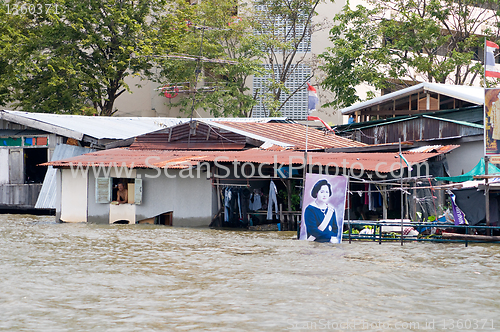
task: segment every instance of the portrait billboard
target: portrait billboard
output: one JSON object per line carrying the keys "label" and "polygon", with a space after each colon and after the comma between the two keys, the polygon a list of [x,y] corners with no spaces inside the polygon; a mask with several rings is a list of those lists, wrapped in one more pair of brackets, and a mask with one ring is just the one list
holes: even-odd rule
{"label": "portrait billboard", "polygon": [[344,176],[338,176],[307,173],[306,177],[303,202],[302,207],[302,216],[299,239],[320,242],[325,242],[340,243],[342,239],[343,224],[347,187],[348,179]]}
{"label": "portrait billboard", "polygon": [[500,155],[500,87],[495,89],[485,89],[484,119],[484,146],[485,156],[491,156]]}

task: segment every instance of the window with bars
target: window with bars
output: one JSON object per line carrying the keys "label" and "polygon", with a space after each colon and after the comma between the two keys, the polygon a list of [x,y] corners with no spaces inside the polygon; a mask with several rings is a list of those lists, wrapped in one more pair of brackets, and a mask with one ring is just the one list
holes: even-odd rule
{"label": "window with bars", "polygon": [[[254,76],[253,81],[253,94],[257,93],[257,98],[258,104],[253,107],[252,117],[260,118],[269,116],[269,110],[265,107],[264,96],[266,94],[269,80],[272,79],[272,74],[276,80],[280,69],[281,69],[280,65],[274,65],[272,73],[271,72],[271,65],[264,65],[264,68],[268,70],[269,74],[260,77]],[[280,111],[283,116],[296,120],[301,120],[307,118],[308,94],[306,86],[304,86],[299,90],[284,104]],[[291,93],[298,89],[311,76],[311,70],[309,66],[301,64],[296,66],[289,76],[285,84]],[[279,102],[284,103],[290,95],[282,91]]]}

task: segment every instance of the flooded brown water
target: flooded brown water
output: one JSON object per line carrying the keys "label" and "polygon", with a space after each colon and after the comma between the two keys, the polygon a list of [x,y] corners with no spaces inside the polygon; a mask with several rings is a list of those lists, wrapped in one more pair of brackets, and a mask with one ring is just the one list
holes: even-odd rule
{"label": "flooded brown water", "polygon": [[104,226],[81,224],[55,224],[52,217],[24,215],[0,215],[0,331],[278,331],[295,330],[380,331],[394,330],[485,331],[500,330],[500,245],[474,244],[466,248],[463,244],[409,243],[402,247],[397,243],[354,242],[336,245],[296,241],[292,232],[243,232],[151,226],[125,225]]}

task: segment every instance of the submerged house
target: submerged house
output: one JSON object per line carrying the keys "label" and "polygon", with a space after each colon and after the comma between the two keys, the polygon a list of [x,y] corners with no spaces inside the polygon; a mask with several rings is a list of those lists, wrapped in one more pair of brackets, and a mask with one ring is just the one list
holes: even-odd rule
{"label": "submerged house", "polygon": [[[24,112],[4,110],[0,110],[0,210],[32,210],[37,202],[48,168],[36,166],[54,159],[68,157],[104,148],[107,143],[138,135],[162,128],[161,122],[170,125],[179,123],[179,119],[98,117]],[[51,206],[41,204],[40,209],[51,209]],[[55,153],[57,146],[59,151]]]}
{"label": "submerged house", "polygon": [[[115,142],[119,141],[189,121],[191,119],[183,118],[136,117],[103,117],[22,112],[6,110],[0,110],[0,211],[13,210],[36,211],[32,209],[53,210],[54,206],[55,179],[54,174],[50,167],[37,165],[53,160],[62,159],[106,148]],[[273,119],[224,119],[228,121],[286,121],[285,117]]]}
{"label": "submerged house", "polygon": [[[344,115],[349,116],[348,124],[336,127],[338,134],[370,145],[361,151],[398,151],[401,140],[401,149],[408,153],[412,151],[425,151],[450,147],[455,147],[444,155],[429,160],[430,174],[438,178],[461,175],[472,169],[484,155],[483,143],[484,139],[484,89],[480,87],[462,86],[433,83],[421,83],[356,104],[341,110]],[[432,186],[438,183],[425,178],[414,185],[428,188],[414,192],[406,203],[410,205],[409,217],[416,221],[416,211],[421,212],[423,221],[429,216],[438,214],[436,207],[444,205],[446,198],[443,191],[431,192]],[[329,151],[357,152],[360,150],[346,149],[330,149]],[[409,175],[415,176],[415,170]]]}
{"label": "submerged house", "polygon": [[484,89],[479,87],[450,85],[435,83],[422,83],[356,104],[341,110],[344,115],[348,115],[351,123],[340,126],[336,128],[339,135],[372,145],[376,145],[385,150],[397,150],[399,139],[403,142],[402,146],[403,150],[428,145],[461,145],[447,156],[446,174],[437,176],[454,176],[462,174],[473,168],[483,156],[483,121]]}
{"label": "submerged house", "polygon": [[[293,211],[290,197],[300,193],[302,182],[306,131],[308,135],[308,171],[332,174],[352,174],[358,177],[377,173],[389,174],[395,161],[396,153],[329,153],[324,151],[333,148],[365,148],[366,144],[347,139],[329,132],[308,129],[301,124],[284,122],[266,123],[230,123],[226,121],[207,121],[198,119],[121,142],[122,147],[92,153],[47,164],[57,169],[57,193],[56,220],[65,222],[120,223],[150,223],[180,226],[208,226],[218,215],[223,217],[223,225],[244,226],[250,223],[278,221],[283,210],[270,197],[285,191],[288,201],[282,198],[280,202],[289,211]],[[450,151],[411,152],[406,156],[409,162],[415,165]],[[117,183],[127,184],[128,192],[128,203],[117,204]],[[250,206],[253,198],[257,199],[259,207]]]}

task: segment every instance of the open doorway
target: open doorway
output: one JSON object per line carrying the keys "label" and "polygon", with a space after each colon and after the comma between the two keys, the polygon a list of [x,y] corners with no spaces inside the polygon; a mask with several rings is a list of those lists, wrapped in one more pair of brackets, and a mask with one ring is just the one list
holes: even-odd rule
{"label": "open doorway", "polygon": [[42,163],[48,162],[47,156],[48,152],[48,148],[24,148],[25,166],[25,183],[43,183],[44,178],[47,171],[47,166],[36,166]]}
{"label": "open doorway", "polygon": [[173,211],[169,211],[158,216],[157,215],[156,224],[161,225],[169,226],[173,226]]}

